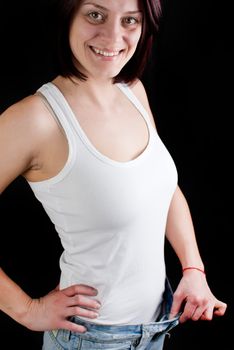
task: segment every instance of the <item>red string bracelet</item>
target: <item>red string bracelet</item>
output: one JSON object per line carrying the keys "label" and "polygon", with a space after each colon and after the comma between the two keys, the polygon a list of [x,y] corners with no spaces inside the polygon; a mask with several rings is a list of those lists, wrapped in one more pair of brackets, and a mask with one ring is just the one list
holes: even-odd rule
{"label": "red string bracelet", "polygon": [[190,266],[192,267],[188,266],[190,267],[186,267],[182,269],[182,273],[183,272],[187,270],[193,269],[197,270],[201,272],[205,275],[206,275],[205,271],[197,267]]}

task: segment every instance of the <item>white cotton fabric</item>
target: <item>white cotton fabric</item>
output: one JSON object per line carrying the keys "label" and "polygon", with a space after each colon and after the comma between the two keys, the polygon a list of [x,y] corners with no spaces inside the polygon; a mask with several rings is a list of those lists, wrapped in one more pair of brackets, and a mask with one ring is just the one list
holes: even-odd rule
{"label": "white cotton fabric", "polygon": [[147,147],[136,159],[126,162],[115,161],[102,154],[92,145],[79,123],[63,94],[51,81],[41,86],[38,90],[47,100],[55,115],[65,132],[69,145],[69,156],[64,167],[55,177],[39,182],[29,182],[34,194],[41,203],[55,226],[64,249],[60,259],[61,276],[60,289],[76,284],[86,284],[95,287],[99,292],[97,298],[101,303],[100,316],[92,321],[101,324],[136,324],[154,321],[159,311],[165,284],[164,240],[166,223],[169,206],[177,184],[177,173],[175,165],[170,155],[150,121],[146,111],[128,86],[124,84],[117,84],[122,93],[131,101],[147,124],[149,132],[149,139]]}

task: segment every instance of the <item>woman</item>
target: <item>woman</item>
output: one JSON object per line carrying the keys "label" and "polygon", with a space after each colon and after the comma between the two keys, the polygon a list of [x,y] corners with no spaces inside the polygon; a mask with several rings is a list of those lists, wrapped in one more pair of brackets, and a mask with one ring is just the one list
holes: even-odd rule
{"label": "woman", "polygon": [[[177,173],[175,165],[169,153],[158,136],[144,88],[139,79],[148,59],[153,39],[157,32],[160,13],[159,1],[151,0],[146,1],[128,0],[71,0],[60,3],[59,42],[60,74],[52,81],[41,86],[36,93],[9,107],[2,115],[0,121],[0,164],[1,168],[0,189],[1,193],[18,175],[24,176],[54,224],[64,249],[60,259],[61,275],[59,286],[41,299],[32,299],[0,269],[0,309],[15,320],[33,331],[45,331],[43,349],[162,349],[165,334],[180,322],[188,320],[212,320],[213,314],[221,316],[225,313],[226,304],[218,300],[211,292],[207,283],[203,263],[198,250],[190,213],[187,203],[177,183]],[[181,263],[183,274],[172,301],[172,294],[165,270],[164,253],[165,235],[173,247]]]}

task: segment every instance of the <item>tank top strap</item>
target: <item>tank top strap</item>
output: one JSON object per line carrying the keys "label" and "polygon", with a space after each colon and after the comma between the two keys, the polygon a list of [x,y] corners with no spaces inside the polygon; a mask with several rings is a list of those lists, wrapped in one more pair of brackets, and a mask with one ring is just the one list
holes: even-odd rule
{"label": "tank top strap", "polygon": [[[40,87],[36,92],[43,95],[48,103],[48,109],[51,110],[52,108],[53,116],[57,119],[56,121],[61,125],[67,135],[71,132],[71,129],[75,129],[77,133],[77,120],[75,124],[73,112],[70,107],[68,103],[62,94],[54,84],[49,82]],[[117,86],[131,102],[141,114],[146,122],[151,131],[153,127],[149,117],[148,113],[142,104],[127,84],[117,83]]]}
{"label": "tank top strap", "polygon": [[69,140],[72,135],[73,125],[72,121],[71,112],[67,105],[64,102],[63,98],[61,97],[61,93],[59,93],[57,88],[55,87],[53,83],[48,82],[40,87],[36,92],[36,94],[41,95],[48,109],[51,113],[52,115],[63,131],[68,137]]}
{"label": "tank top strap", "polygon": [[150,130],[154,129],[148,113],[142,104],[133,92],[130,87],[126,84],[120,83],[115,84],[119,87],[119,88],[131,102],[137,109],[141,114],[146,122]]}

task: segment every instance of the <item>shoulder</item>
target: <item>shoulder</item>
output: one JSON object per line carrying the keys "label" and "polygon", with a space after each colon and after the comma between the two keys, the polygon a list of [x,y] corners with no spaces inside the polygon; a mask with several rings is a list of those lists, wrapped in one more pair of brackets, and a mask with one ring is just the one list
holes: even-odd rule
{"label": "shoulder", "polygon": [[148,103],[148,99],[147,96],[146,91],[142,82],[140,81],[142,80],[137,79],[130,85],[129,86],[134,93],[138,98],[143,100],[144,102]]}
{"label": "shoulder", "polygon": [[6,128],[10,130],[17,130],[17,134],[21,134],[22,135],[26,134],[29,139],[30,137],[35,140],[50,131],[51,118],[47,118],[50,114],[43,102],[42,97],[35,95],[30,95],[8,107],[0,116],[0,124],[2,128]]}
{"label": "shoulder", "polygon": [[10,106],[1,114],[1,118],[13,119],[17,119],[21,122],[32,122],[39,114],[42,110],[43,108],[43,104],[40,97],[36,95],[30,95],[15,103]]}
{"label": "shoulder", "polygon": [[40,116],[43,116],[41,104],[36,97],[30,96],[8,107],[0,116],[0,167],[1,171],[0,184],[0,194],[8,185],[8,184],[18,176],[24,173],[28,168],[32,167],[36,157],[36,152],[38,152],[38,146],[42,139]]}
{"label": "shoulder", "polygon": [[134,94],[138,99],[146,110],[147,111],[153,126],[156,128],[154,117],[152,113],[147,95],[145,88],[142,82],[138,79],[135,81],[130,85],[129,86],[132,91]]}
{"label": "shoulder", "polygon": [[55,135],[58,129],[57,125],[40,96],[31,95],[15,103],[6,109],[0,116],[0,147],[1,151],[0,156],[0,162],[6,163],[10,159],[14,160],[7,168],[8,173],[12,173],[14,176],[19,175],[31,168],[37,166],[37,161],[42,149],[51,142],[53,135]]}

